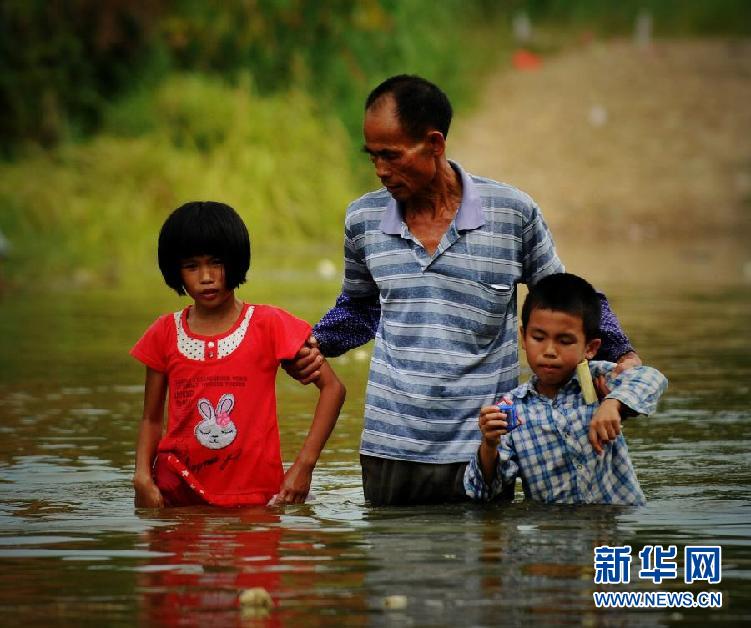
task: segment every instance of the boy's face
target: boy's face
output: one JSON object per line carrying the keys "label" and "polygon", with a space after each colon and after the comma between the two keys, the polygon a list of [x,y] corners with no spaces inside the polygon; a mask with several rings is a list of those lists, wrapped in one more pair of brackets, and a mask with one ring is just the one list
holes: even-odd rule
{"label": "boy's face", "polygon": [[594,357],[601,343],[600,339],[586,340],[581,317],[558,311],[535,308],[531,311],[526,329],[522,329],[522,345],[526,353],[528,362],[535,375],[539,378],[538,391],[548,396],[554,396],[563,384],[569,380],[579,363],[584,359],[590,359]]}

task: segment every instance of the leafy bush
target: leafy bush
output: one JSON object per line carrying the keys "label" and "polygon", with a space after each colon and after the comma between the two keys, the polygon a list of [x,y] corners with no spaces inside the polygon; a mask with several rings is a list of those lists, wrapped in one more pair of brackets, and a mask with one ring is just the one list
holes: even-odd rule
{"label": "leafy bush", "polygon": [[246,83],[235,87],[196,75],[176,75],[164,83],[149,99],[138,96],[133,104],[123,103],[119,118],[133,120],[138,116],[122,113],[130,106],[153,122],[152,129],[133,138],[117,133],[117,126],[84,144],[67,144],[50,151],[39,151],[17,163],[0,165],[0,228],[14,243],[14,273],[82,281],[98,277],[115,282],[134,269],[154,268],[156,232],[169,211],[187,200],[206,199],[221,200],[235,207],[246,220],[254,243],[263,245],[283,235],[289,242],[339,237],[344,207],[352,195],[347,133],[336,120],[319,116],[309,97],[297,90],[267,98],[253,95]]}
{"label": "leafy bush", "polygon": [[0,4],[0,136],[6,156],[28,141],[50,146],[67,139],[84,137],[98,130],[109,104],[123,95],[152,87],[173,71],[218,75],[234,83],[250,71],[259,94],[283,93],[292,88],[308,91],[328,110],[337,113],[354,139],[359,137],[361,104],[369,89],[388,75],[404,72],[419,73],[438,82],[458,103],[471,93],[477,73],[492,64],[493,55],[508,45],[510,14],[524,9],[536,21],[557,25],[582,25],[607,32],[629,33],[640,10],[651,10],[658,34],[748,34],[751,29],[751,5],[744,0],[625,0],[616,4],[590,0],[440,0],[325,0],[81,0],[62,2],[39,0],[6,0]]}

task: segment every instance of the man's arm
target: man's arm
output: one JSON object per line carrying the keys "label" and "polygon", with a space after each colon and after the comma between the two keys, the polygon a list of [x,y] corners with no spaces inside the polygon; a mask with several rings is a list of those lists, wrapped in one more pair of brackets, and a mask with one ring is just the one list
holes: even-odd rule
{"label": "man's arm", "polygon": [[380,302],[377,294],[359,298],[355,298],[343,291],[337,299],[334,307],[329,310],[313,328],[313,334],[317,340],[321,351],[326,357],[336,357],[373,339],[380,321]]}
{"label": "man's arm", "polygon": [[343,292],[339,296],[334,307],[329,310],[313,328],[312,334],[293,359],[282,361],[282,368],[293,378],[306,385],[317,380],[321,373],[320,368],[324,361],[324,357],[336,357],[351,349],[365,344],[374,337],[380,320],[380,303],[378,297],[354,298]]}
{"label": "man's arm", "polygon": [[653,413],[661,396],[667,388],[668,382],[667,378],[658,370],[647,366],[638,366],[619,373],[615,368],[613,372],[614,376],[611,385],[612,390],[605,398],[618,400],[634,413],[642,415],[648,415]]}
{"label": "man's arm", "polygon": [[374,337],[380,321],[380,303],[378,287],[372,277],[365,261],[364,253],[358,245],[363,239],[363,233],[353,231],[351,213],[352,205],[348,208],[345,220],[344,255],[344,279],[341,292],[334,305],[313,328],[313,334],[300,350],[295,358],[282,364],[285,371],[292,377],[305,384],[315,381],[320,375],[320,367],[323,362],[323,356],[336,357],[355,347],[363,345]]}
{"label": "man's arm", "polygon": [[379,289],[373,278],[366,262],[363,246],[365,236],[363,224],[357,220],[356,202],[348,208],[345,220],[344,239],[344,275],[341,292],[333,308],[328,311],[314,327],[313,334],[319,343],[322,353],[328,357],[335,357],[374,338],[380,319],[380,310]]}
{"label": "man's arm", "polygon": [[619,363],[627,358],[638,360],[638,363],[632,364],[637,367],[641,362],[638,357],[628,338],[622,329],[618,320],[615,314],[612,310],[606,297],[603,293],[598,292],[601,305],[601,313],[600,330],[602,342],[595,359]]}

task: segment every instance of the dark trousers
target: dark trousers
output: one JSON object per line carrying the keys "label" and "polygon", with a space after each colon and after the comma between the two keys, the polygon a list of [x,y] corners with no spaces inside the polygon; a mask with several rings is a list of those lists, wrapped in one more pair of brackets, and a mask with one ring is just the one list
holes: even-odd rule
{"label": "dark trousers", "polygon": [[435,464],[385,459],[361,454],[360,459],[362,468],[363,488],[366,501],[375,506],[449,503],[469,500],[463,488],[463,478],[467,463],[463,462],[446,464]]}

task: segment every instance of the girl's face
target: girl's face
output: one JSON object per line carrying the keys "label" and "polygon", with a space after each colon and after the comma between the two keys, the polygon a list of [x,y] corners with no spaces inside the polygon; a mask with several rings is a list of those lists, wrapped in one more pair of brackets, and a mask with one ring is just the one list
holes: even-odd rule
{"label": "girl's face", "polygon": [[185,290],[199,308],[214,309],[220,307],[229,299],[233,297],[233,290],[226,290],[224,267],[223,263],[219,258],[209,255],[198,255],[181,260],[181,277]]}

